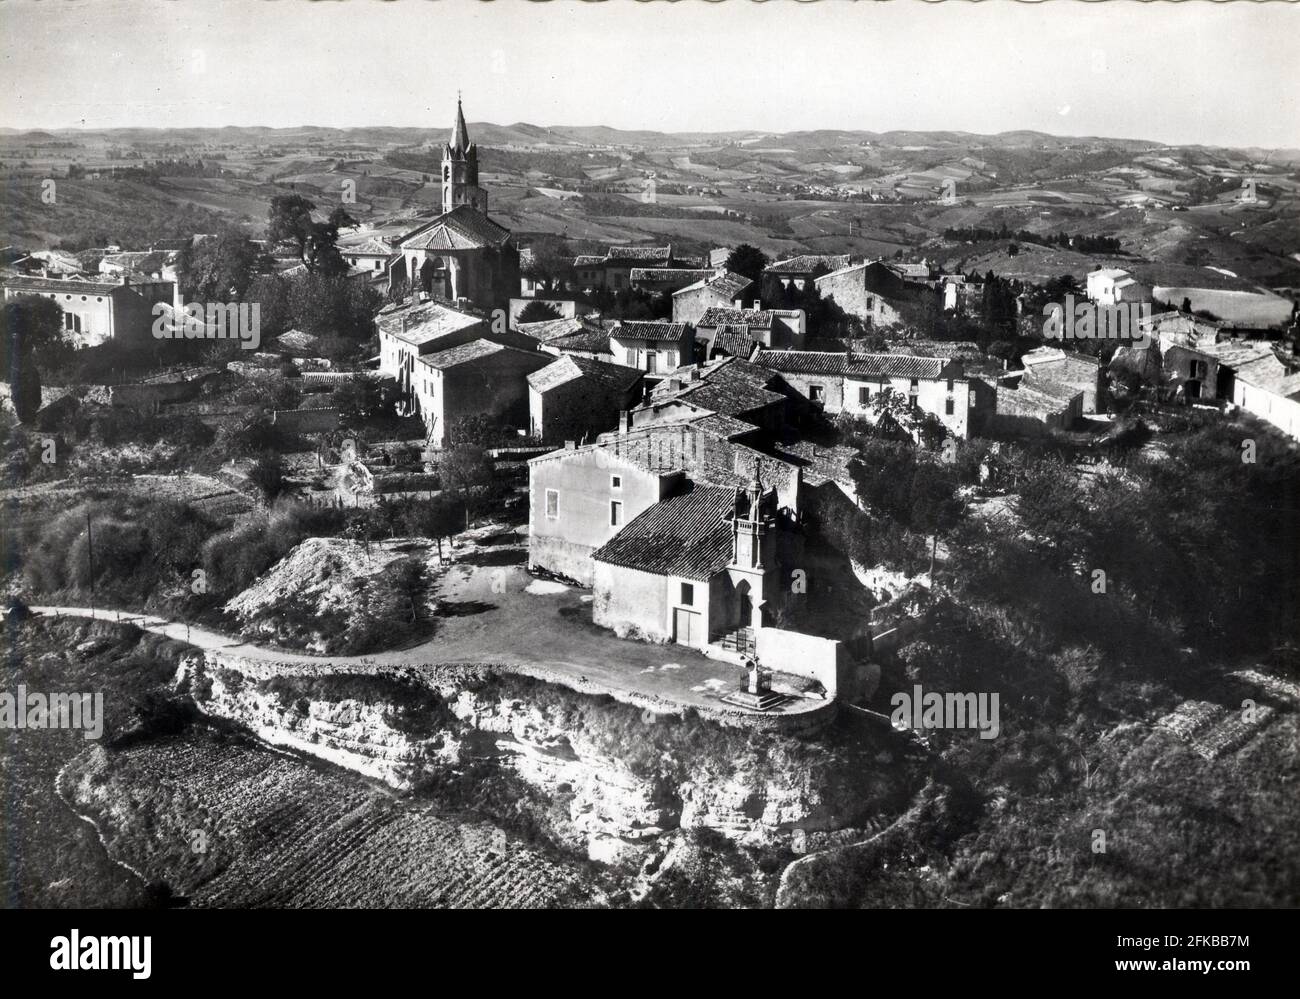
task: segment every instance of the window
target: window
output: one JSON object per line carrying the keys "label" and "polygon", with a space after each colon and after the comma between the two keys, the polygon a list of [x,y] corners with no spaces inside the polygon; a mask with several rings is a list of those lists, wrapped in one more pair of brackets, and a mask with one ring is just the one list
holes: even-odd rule
{"label": "window", "polygon": [[951,394],[954,390],[954,378],[947,378],[947,392]]}
{"label": "window", "polygon": [[611,489],[621,489],[622,484],[621,481],[621,476],[612,474],[610,483]]}
{"label": "window", "polygon": [[621,526],[623,519],[623,503],[620,501],[610,501],[610,526]]}
{"label": "window", "polygon": [[374,270],[380,270],[382,265],[382,261],[377,259],[374,262]]}
{"label": "window", "polygon": [[649,373],[656,373],[658,369],[658,357],[657,352],[651,350],[646,352],[646,371]]}
{"label": "window", "polygon": [[681,597],[680,602],[685,605],[693,605],[694,588],[693,584],[683,582],[680,587],[681,591]]}
{"label": "window", "polygon": [[810,400],[815,403],[819,403],[823,401],[824,397],[824,393],[823,386],[814,384],[815,385],[810,385],[809,392]]}
{"label": "window", "polygon": [[868,407],[870,400],[870,389],[866,386],[860,386],[858,390],[858,403],[860,407]]}
{"label": "window", "polygon": [[558,519],[559,515],[559,504],[558,491],[553,489],[547,489],[545,492],[545,501],[546,517],[549,519]]}
{"label": "window", "polygon": [[951,397],[946,399],[945,404],[945,411],[946,415],[954,415],[954,401]]}

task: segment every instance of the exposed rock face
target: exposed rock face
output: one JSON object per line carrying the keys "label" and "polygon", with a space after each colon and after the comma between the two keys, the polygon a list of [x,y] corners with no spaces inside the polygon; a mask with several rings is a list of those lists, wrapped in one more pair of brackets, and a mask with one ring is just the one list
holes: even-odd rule
{"label": "exposed rock face", "polygon": [[[746,846],[788,846],[793,838],[852,825],[864,806],[880,800],[884,784],[879,764],[828,750],[821,744],[663,714],[478,667],[446,667],[388,675],[287,677],[275,668],[215,654],[182,662],[177,679],[204,712],[242,724],[266,742],[311,754],[402,788],[472,767],[495,767],[539,792],[561,816],[557,831],[568,844],[600,862],[661,862],[677,830],[709,829]],[[401,702],[414,697],[427,699],[414,705]]]}

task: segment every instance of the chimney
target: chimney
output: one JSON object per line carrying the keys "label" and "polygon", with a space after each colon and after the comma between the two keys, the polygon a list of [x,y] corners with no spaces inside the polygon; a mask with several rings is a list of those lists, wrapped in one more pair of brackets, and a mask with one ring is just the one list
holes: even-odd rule
{"label": "chimney", "polygon": [[419,304],[419,293],[418,289],[413,288],[409,297],[409,305],[414,306]]}
{"label": "chimney", "polygon": [[564,445],[564,449],[567,451],[574,451],[576,448],[576,444],[574,440],[565,440]]}
{"label": "chimney", "polygon": [[632,418],[629,410],[620,410],[619,415],[619,428],[620,432],[626,434],[631,432],[632,428]]}
{"label": "chimney", "polygon": [[743,300],[740,298],[736,298],[733,303],[736,310],[743,310]]}
{"label": "chimney", "polygon": [[691,366],[689,373],[689,380],[693,383],[699,381],[701,376],[698,366]]}
{"label": "chimney", "polygon": [[758,312],[762,311],[762,307],[760,299],[755,299],[753,303],[753,311]]}

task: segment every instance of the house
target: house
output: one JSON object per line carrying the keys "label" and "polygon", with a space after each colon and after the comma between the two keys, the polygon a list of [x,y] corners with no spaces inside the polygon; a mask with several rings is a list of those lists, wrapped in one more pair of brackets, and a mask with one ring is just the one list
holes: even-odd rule
{"label": "house", "polygon": [[606,289],[617,291],[631,287],[631,270],[660,269],[671,268],[674,261],[671,244],[664,246],[610,246],[603,256],[591,255],[581,255],[574,259],[574,281],[580,289]]}
{"label": "house", "polygon": [[1043,347],[1031,351],[1022,356],[1021,361],[1026,373],[1024,379],[1031,385],[1043,378],[1062,384],[1076,387],[1083,392],[1082,407],[1084,413],[1094,413],[1104,409],[1106,401],[1104,367],[1100,358],[1052,347]]}
{"label": "house", "polygon": [[911,410],[931,414],[954,436],[965,439],[971,430],[971,411],[977,401],[959,359],[901,354],[760,350],[753,363],[781,374],[782,381],[827,415],[843,413],[875,422],[880,395],[888,390]]}
{"label": "house", "polygon": [[110,341],[137,347],[145,346],[152,342],[152,331],[155,320],[154,306],[159,303],[169,306],[174,304],[176,285],[169,281],[132,282],[127,274],[117,280],[90,280],[77,278],[13,277],[4,280],[4,297],[6,302],[29,296],[42,297],[56,302],[63,311],[63,327],[77,347],[96,346]]}
{"label": "house", "polygon": [[339,239],[337,245],[340,254],[352,271],[363,272],[382,279],[386,286],[393,264],[401,260],[399,247],[401,233],[395,239],[393,235],[362,231]]}
{"label": "house", "polygon": [[427,439],[438,446],[447,446],[452,425],[460,418],[483,416],[504,427],[527,428],[529,421],[529,390],[527,376],[554,361],[552,356],[538,351],[521,350],[485,339],[476,340],[418,357],[410,378],[415,413],[425,422]]}
{"label": "house", "polygon": [[681,288],[695,284],[713,275],[713,271],[706,269],[676,267],[672,268],[645,268],[637,267],[630,270],[629,282],[632,288],[650,293],[667,293],[674,294]]}
{"label": "house", "polygon": [[[569,355],[613,362],[614,358],[611,347],[609,332],[602,328],[595,328],[585,324],[583,328],[551,338],[540,344],[541,350],[555,355]],[[627,356],[624,350],[623,357]]]}
{"label": "house", "polygon": [[463,299],[484,310],[502,306],[520,289],[519,254],[512,241],[510,231],[487,216],[488,192],[478,185],[477,145],[470,141],[459,99],[456,118],[449,142],[443,147],[441,176],[442,213],[406,234],[398,243],[400,257],[389,264],[393,284],[405,282],[437,298],[455,302]]}
{"label": "house", "polygon": [[1232,381],[1230,398],[1233,404],[1273,425],[1294,440],[1300,440],[1300,373],[1293,373],[1284,367],[1272,352],[1267,356],[1236,364]]}
{"label": "house", "polygon": [[1022,376],[1012,375],[1001,380],[997,386],[995,414],[991,418],[988,429],[993,435],[1014,437],[1041,436],[1052,430],[1070,430],[1083,413],[1083,391],[1073,386],[1062,384],[1043,377],[1030,384]]}
{"label": "house", "polygon": [[531,436],[546,443],[580,440],[615,428],[620,415],[641,400],[643,372],[621,365],[565,354],[527,375],[529,402],[529,432]]}
{"label": "house", "polygon": [[852,262],[850,255],[816,255],[806,254],[771,263],[764,269],[762,284],[762,298],[766,301],[780,301],[787,291],[803,291],[809,287],[816,276],[848,267]]}
{"label": "house", "polygon": [[[753,293],[753,282],[748,278],[724,269],[706,276],[675,291],[673,297],[673,321],[697,324],[702,316],[710,309],[716,307],[730,307],[741,308],[743,300]],[[756,301],[754,307],[759,308]]]}
{"label": "house", "polygon": [[[775,435],[787,424],[787,405],[794,394],[773,371],[739,358],[727,357],[673,372],[650,391],[646,401],[629,414],[633,428],[680,419],[687,411],[695,415],[711,413],[741,421],[747,425],[747,430],[762,428]],[[737,428],[732,428],[730,439],[736,439]]]}
{"label": "house", "polygon": [[675,368],[681,364],[688,363],[693,359],[694,330],[688,324],[661,321],[619,321],[609,331],[609,346],[614,362],[638,369],[652,375]]}
{"label": "house", "polygon": [[691,482],[638,515],[593,553],[593,621],[623,637],[630,635],[654,641],[669,641],[700,649],[739,632],[748,640],[770,620],[783,595],[776,543],[778,524],[775,493],[755,481],[745,489],[712,486]]}
{"label": "house", "polygon": [[1100,268],[1089,272],[1086,277],[1086,297],[1098,305],[1108,306],[1129,303],[1150,302],[1152,297],[1152,289],[1136,280],[1128,271],[1120,268]]}
{"label": "house", "polygon": [[720,330],[726,328],[729,333],[743,333],[767,348],[798,349],[804,345],[806,333],[806,316],[803,310],[763,309],[757,307],[750,309],[731,307],[711,307],[700,316],[695,326],[697,339],[704,345],[705,354],[710,353],[712,342]]}
{"label": "house", "polygon": [[963,315],[972,313],[978,309],[982,299],[984,288],[983,282],[970,280],[961,275],[944,275],[939,278],[940,308],[946,312],[952,312]]}
{"label": "house", "polygon": [[546,570],[590,586],[594,578],[593,553],[646,509],[692,482],[732,489],[746,486],[757,475],[775,492],[777,509],[790,518],[799,513],[801,476],[799,465],[754,446],[758,427],[705,411],[672,421],[632,427],[632,413],[620,417],[618,429],[583,447],[567,440],[564,448],[530,460],[530,515],[529,568]]}
{"label": "house", "polygon": [[883,327],[903,322],[898,303],[915,297],[915,293],[907,286],[907,282],[892,269],[878,261],[847,266],[815,279],[815,286],[823,299],[833,300],[844,312],[859,319],[868,327]]}
{"label": "house", "polygon": [[409,395],[416,364],[420,357],[482,338],[491,330],[486,318],[433,301],[418,301],[418,296],[414,294],[406,301],[385,306],[376,317],[380,352],[379,370],[381,374],[394,379],[403,395]]}

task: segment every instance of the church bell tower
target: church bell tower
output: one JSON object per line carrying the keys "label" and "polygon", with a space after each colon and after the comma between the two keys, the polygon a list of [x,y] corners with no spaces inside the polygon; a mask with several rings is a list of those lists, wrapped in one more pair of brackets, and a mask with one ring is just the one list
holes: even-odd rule
{"label": "church bell tower", "polygon": [[460,205],[468,205],[483,213],[487,214],[487,192],[478,186],[478,162],[476,145],[470,142],[461,104],[458,96],[456,120],[448,143],[443,150],[441,179],[443,213],[448,212]]}

